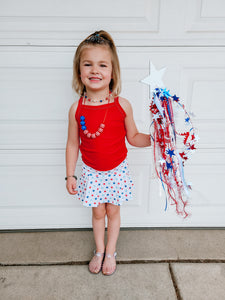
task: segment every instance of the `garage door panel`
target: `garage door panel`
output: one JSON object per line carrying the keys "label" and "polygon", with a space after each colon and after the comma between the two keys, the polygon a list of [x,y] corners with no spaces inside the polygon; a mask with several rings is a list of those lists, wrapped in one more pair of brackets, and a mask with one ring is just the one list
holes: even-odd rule
{"label": "garage door panel", "polygon": [[154,226],[163,226],[164,222],[168,222],[174,226],[188,227],[209,226],[222,226],[224,217],[225,209],[223,193],[223,189],[225,174],[225,160],[224,149],[198,149],[196,152],[186,164],[185,171],[185,179],[192,184],[192,190],[190,194],[189,204],[187,210],[190,214],[190,218],[184,219],[181,217],[174,217],[175,213],[175,206],[168,206],[166,211],[165,209],[166,205],[166,198],[161,184],[156,177],[151,181],[150,198],[155,200],[149,202],[152,206],[150,217],[156,225]]}
{"label": "garage door panel", "polygon": [[[77,99],[71,91],[72,59],[76,48],[26,47],[5,47],[1,52],[0,60],[1,96],[0,120],[1,124],[0,154],[1,176],[3,187],[0,191],[1,207],[0,214],[1,228],[26,228],[91,227],[90,213],[67,194],[65,187],[65,153],[68,111],[72,103]],[[188,47],[135,47],[122,47],[118,49],[121,63],[123,87],[122,95],[129,99],[134,109],[134,116],[139,130],[148,132],[151,121],[149,111],[149,87],[138,81],[149,75],[149,60],[153,61],[157,69],[168,66],[164,80],[171,92],[178,95],[189,111],[197,112],[193,121],[198,130],[199,140],[198,149],[186,166],[187,180],[193,182],[193,197],[190,201],[192,217],[185,221],[177,217],[171,205],[165,213],[165,198],[160,182],[155,176],[151,149],[142,149],[129,146],[129,160],[136,187],[134,201],[126,204],[121,208],[122,216],[122,226],[164,226],[168,227],[179,226],[224,226],[225,203],[223,199],[221,185],[225,178],[223,170],[224,144],[224,102],[219,99],[219,107],[214,101],[215,111],[210,106],[210,100],[215,91],[217,99],[224,90],[222,83],[224,70],[220,63],[225,60],[225,53],[219,46],[211,49]],[[11,188],[11,174],[15,180],[15,188]],[[10,89],[10,79],[13,85]]]}
{"label": "garage door panel", "polygon": [[2,0],[0,4],[0,9],[1,13],[0,18],[1,25],[0,32],[0,45],[55,45],[70,46],[77,45],[86,35],[95,30],[99,30],[103,28],[111,32],[116,40],[116,44],[122,46],[162,46],[175,45],[179,46],[188,45],[225,45],[224,34],[225,30],[224,11],[224,4],[223,0],[212,1],[206,0],[175,0],[171,1],[143,0],[133,2],[131,7],[129,0],[122,1],[117,0],[108,3],[105,1],[92,1],[84,2],[68,0],[56,3],[52,0],[48,0],[31,3],[30,1],[24,0],[19,3],[15,0]]}
{"label": "garage door panel", "polygon": [[[90,209],[83,206],[76,196],[69,195],[66,190],[66,184],[64,179],[65,173],[65,152],[61,150],[57,151],[37,150],[10,150],[12,151],[2,150],[0,154],[0,183],[1,181],[0,223],[1,229],[24,228],[55,228],[91,227]],[[141,216],[148,214],[148,199],[151,171],[150,164],[151,158],[146,150],[143,151],[141,156],[136,159],[137,155],[133,149],[129,155],[129,161],[132,177],[135,183],[135,190],[133,200],[123,204],[131,212],[135,211],[135,225],[140,221]],[[81,160],[79,159],[75,173],[79,176],[81,172]],[[145,188],[142,188],[142,182],[145,182]],[[121,225],[127,226],[126,222]],[[38,220],[38,212],[40,214]]]}
{"label": "garage door panel", "polygon": [[[31,145],[38,148],[46,146],[54,148],[62,147],[65,142],[65,138],[67,127],[68,110],[70,106],[77,97],[71,90],[72,60],[75,49],[54,49],[54,53],[51,49],[30,49],[24,48],[24,53],[21,48],[18,54],[10,48],[4,53],[4,59],[0,60],[0,65],[4,66],[6,60],[9,60],[9,67],[0,69],[1,84],[0,95],[2,100],[0,106],[0,119],[4,127],[3,134],[0,144],[4,147],[14,144],[21,148],[23,144],[27,146]],[[219,134],[223,130],[225,122],[224,110],[220,109],[223,105],[221,94],[223,94],[225,73],[220,62],[225,59],[223,50],[216,48],[210,51],[202,48],[184,49],[159,48],[155,50],[151,48],[140,49],[119,48],[119,54],[121,62],[123,86],[122,96],[126,96],[131,101],[134,111],[135,119],[140,130],[147,132],[149,128],[149,101],[148,97],[149,91],[148,87],[140,83],[141,79],[149,73],[149,59],[153,60],[158,69],[166,65],[169,67],[165,75],[165,81],[171,92],[179,95],[189,111],[194,111],[198,127],[206,130],[217,131],[221,145],[224,145],[225,134]],[[18,66],[14,74],[13,64],[10,60],[12,56],[16,58]],[[200,139],[200,144],[206,145],[207,139]],[[31,57],[26,61],[21,60],[25,56]],[[213,96],[217,101],[213,104],[212,100]],[[202,67],[209,63],[209,68]],[[209,126],[204,127],[207,120]],[[215,139],[211,142],[218,144]],[[216,139],[217,135],[210,135]]]}
{"label": "garage door panel", "polygon": [[1,133],[1,137],[0,144],[1,149],[60,149],[64,148],[66,144],[67,132],[67,128],[68,126],[67,121],[34,121],[3,121],[0,129]]}
{"label": "garage door panel", "polygon": [[[24,66],[15,70],[12,68],[7,69],[1,68],[0,72],[1,80],[0,99],[1,97],[0,108],[0,116],[1,120],[5,119],[10,120],[64,120],[67,116],[66,106],[65,104],[74,97],[71,88],[72,74],[71,70],[44,68],[36,69],[35,65],[24,64]],[[33,59],[37,60],[37,55],[33,54]],[[7,58],[10,59],[10,53]]]}

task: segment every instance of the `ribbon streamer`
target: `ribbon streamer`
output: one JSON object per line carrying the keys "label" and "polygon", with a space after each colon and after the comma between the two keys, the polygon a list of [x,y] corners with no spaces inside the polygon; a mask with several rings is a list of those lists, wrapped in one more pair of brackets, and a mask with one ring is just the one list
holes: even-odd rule
{"label": "ribbon streamer", "polygon": [[[186,183],[184,175],[184,163],[190,156],[195,149],[196,138],[195,129],[191,121],[191,119],[184,106],[180,103],[180,99],[176,95],[172,96],[170,94],[166,89],[156,88],[153,93],[152,101],[150,106],[150,110],[152,114],[153,121],[151,125],[153,128],[153,134],[151,131],[151,135],[154,145],[154,160],[156,173],[162,184],[166,197],[165,211],[167,207],[168,198],[173,206],[175,205],[177,214],[185,218],[189,215],[186,209],[188,202],[189,193],[191,186]],[[177,132],[175,124],[173,106],[175,104],[183,111],[185,118],[185,126],[190,128],[183,132]],[[179,136],[182,140],[183,147],[179,150],[177,143]]]}

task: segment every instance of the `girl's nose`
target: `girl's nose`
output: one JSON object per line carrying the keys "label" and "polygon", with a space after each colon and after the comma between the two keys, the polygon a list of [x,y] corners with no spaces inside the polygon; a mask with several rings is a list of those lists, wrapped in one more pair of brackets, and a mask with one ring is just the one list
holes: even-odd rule
{"label": "girl's nose", "polygon": [[95,66],[93,66],[91,72],[94,74],[98,73],[98,68]]}

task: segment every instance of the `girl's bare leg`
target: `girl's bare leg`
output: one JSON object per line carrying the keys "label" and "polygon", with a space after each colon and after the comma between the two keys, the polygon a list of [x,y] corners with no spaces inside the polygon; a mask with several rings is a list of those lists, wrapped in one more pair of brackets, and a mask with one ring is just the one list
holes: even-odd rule
{"label": "girl's bare leg", "polygon": [[[113,255],[116,250],[116,246],[119,235],[120,229],[120,206],[115,205],[108,203],[106,205],[106,212],[108,219],[107,237],[106,254],[105,261],[104,259],[103,272],[105,274],[110,274],[115,270],[116,262],[115,258]],[[112,257],[107,257],[107,255],[109,255]]]}
{"label": "girl's bare leg", "polygon": [[97,273],[101,270],[101,266],[105,249],[104,237],[105,233],[105,221],[106,209],[105,204],[101,204],[97,207],[93,207],[92,210],[92,220],[93,230],[96,247],[96,253],[101,253],[102,255],[97,256],[95,255],[92,259],[89,264],[89,270],[93,273]]}
{"label": "girl's bare leg", "polygon": [[105,233],[105,222],[106,208],[104,203],[102,204],[101,204],[97,207],[93,207],[92,210],[92,221],[94,236],[96,247],[96,252],[104,253],[105,247],[104,239]]}

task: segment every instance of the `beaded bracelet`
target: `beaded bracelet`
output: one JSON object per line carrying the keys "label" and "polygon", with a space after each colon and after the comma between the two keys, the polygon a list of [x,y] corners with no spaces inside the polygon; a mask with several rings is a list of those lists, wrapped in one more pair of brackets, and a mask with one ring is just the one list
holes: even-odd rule
{"label": "beaded bracelet", "polygon": [[74,177],[77,181],[77,176],[73,175],[65,177],[65,181],[66,180],[70,177]]}

